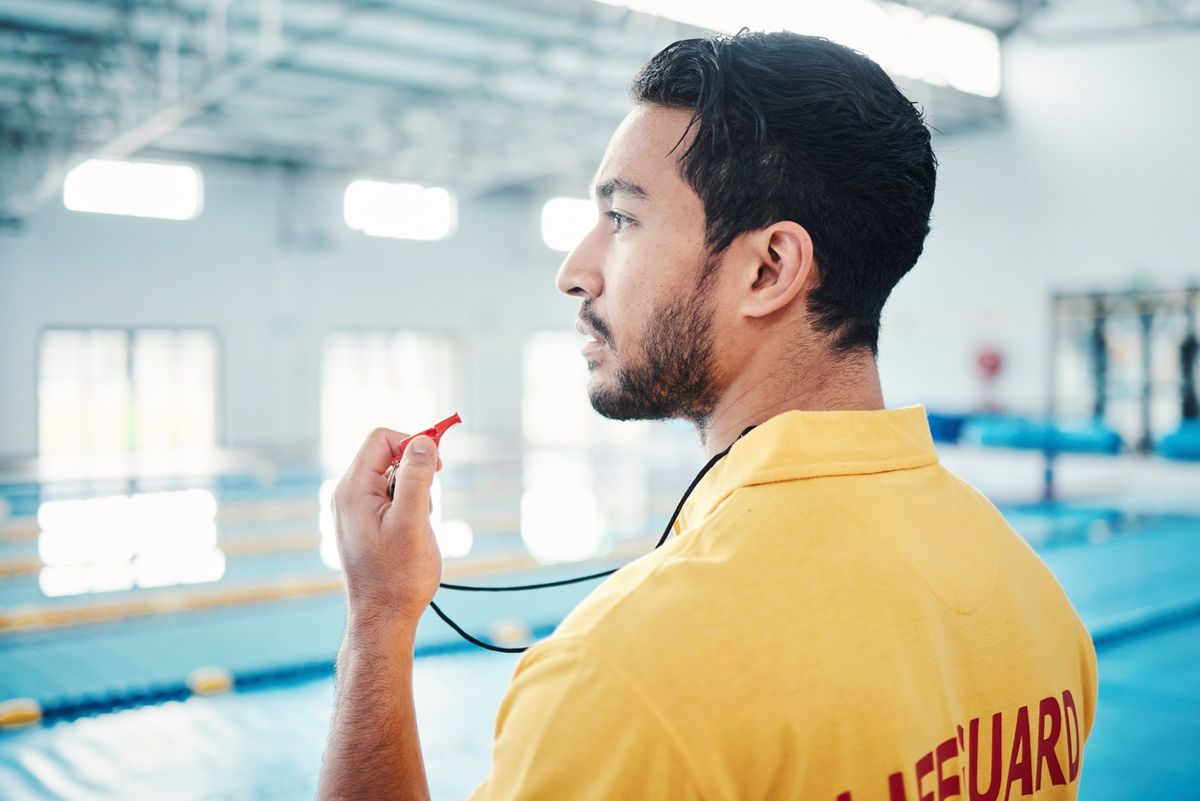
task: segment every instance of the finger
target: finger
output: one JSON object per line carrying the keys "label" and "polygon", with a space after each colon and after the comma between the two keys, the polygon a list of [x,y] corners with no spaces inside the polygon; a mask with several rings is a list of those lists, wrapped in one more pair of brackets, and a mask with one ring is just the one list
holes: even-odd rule
{"label": "finger", "polygon": [[[389,463],[389,469],[384,475],[386,482],[386,491],[389,498],[394,498],[395,476],[395,471]],[[444,467],[439,452],[437,460],[435,472],[439,472]],[[432,509],[432,500],[430,504]]]}
{"label": "finger", "polygon": [[433,440],[429,437],[422,435],[415,438],[409,443],[399,464],[396,469],[394,478],[395,488],[392,502],[393,508],[416,508],[423,501],[428,515],[430,491],[438,460],[437,447]]}
{"label": "finger", "polygon": [[376,428],[368,436],[364,442],[349,469],[350,473],[372,472],[378,474],[382,474],[393,460],[399,449],[399,445],[408,435],[400,432],[384,428]]}

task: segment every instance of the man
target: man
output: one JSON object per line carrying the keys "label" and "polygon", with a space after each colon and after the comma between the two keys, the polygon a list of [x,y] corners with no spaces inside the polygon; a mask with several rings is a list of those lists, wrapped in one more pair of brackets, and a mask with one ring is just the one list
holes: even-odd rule
{"label": "man", "polygon": [[[561,291],[579,299],[592,403],[600,413],[616,419],[681,418],[693,421],[710,456],[730,449],[689,496],[669,543],[610,577],[520,661],[497,721],[493,771],[472,799],[921,799],[1074,799],[1096,701],[1096,663],[1090,637],[1049,571],[982,495],[939,465],[922,407],[885,409],[875,363],[881,306],[922,250],[933,199],[936,165],[921,116],[873,61],[828,41],[786,33],[677,41],[653,58],[632,82],[633,109],[615,132],[594,181],[600,221],[565,261],[556,280]],[[381,477],[403,433],[379,430],[370,437],[334,497],[349,598],[349,624],[338,667],[338,694],[321,787],[323,798],[424,798],[428,795],[410,694],[415,624],[437,589],[442,564],[428,522],[428,489],[437,464],[432,441],[417,439],[404,455],[394,501],[387,500]]]}

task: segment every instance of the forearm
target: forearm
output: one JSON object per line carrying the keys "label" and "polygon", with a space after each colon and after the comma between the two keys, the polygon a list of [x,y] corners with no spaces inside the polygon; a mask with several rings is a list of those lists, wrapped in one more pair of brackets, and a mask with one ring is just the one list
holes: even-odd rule
{"label": "forearm", "polygon": [[357,623],[351,620],[338,657],[335,702],[330,736],[324,757],[318,797],[322,801],[368,799],[428,800],[429,794],[418,734],[413,697],[412,678],[415,626],[382,627]]}

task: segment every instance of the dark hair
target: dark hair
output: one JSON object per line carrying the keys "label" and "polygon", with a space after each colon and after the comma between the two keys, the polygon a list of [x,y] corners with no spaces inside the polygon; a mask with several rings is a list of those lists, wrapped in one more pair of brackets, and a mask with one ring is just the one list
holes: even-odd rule
{"label": "dark hair", "polygon": [[760,229],[780,220],[793,220],[812,236],[820,281],[809,296],[809,314],[817,330],[832,334],[840,351],[866,347],[876,355],[881,311],[888,295],[921,255],[934,195],[936,164],[923,116],[876,63],[860,53],[825,39],[788,32],[760,33],[744,29],[737,34],[677,41],[660,51],[639,72],[629,87],[633,101],[694,110],[687,131],[698,123],[695,139],[678,160],[682,177],[698,194],[705,207],[707,244],[714,255],[722,252],[743,232]]}

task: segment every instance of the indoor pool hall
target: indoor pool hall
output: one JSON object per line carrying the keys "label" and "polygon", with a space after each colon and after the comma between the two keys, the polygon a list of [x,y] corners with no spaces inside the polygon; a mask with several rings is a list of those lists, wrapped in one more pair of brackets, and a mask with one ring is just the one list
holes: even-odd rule
{"label": "indoor pool hall", "polygon": [[815,0],[726,4],[644,0],[0,0],[0,800],[11,801],[545,800],[1200,801],[1200,180],[1199,5],[1135,0]]}

